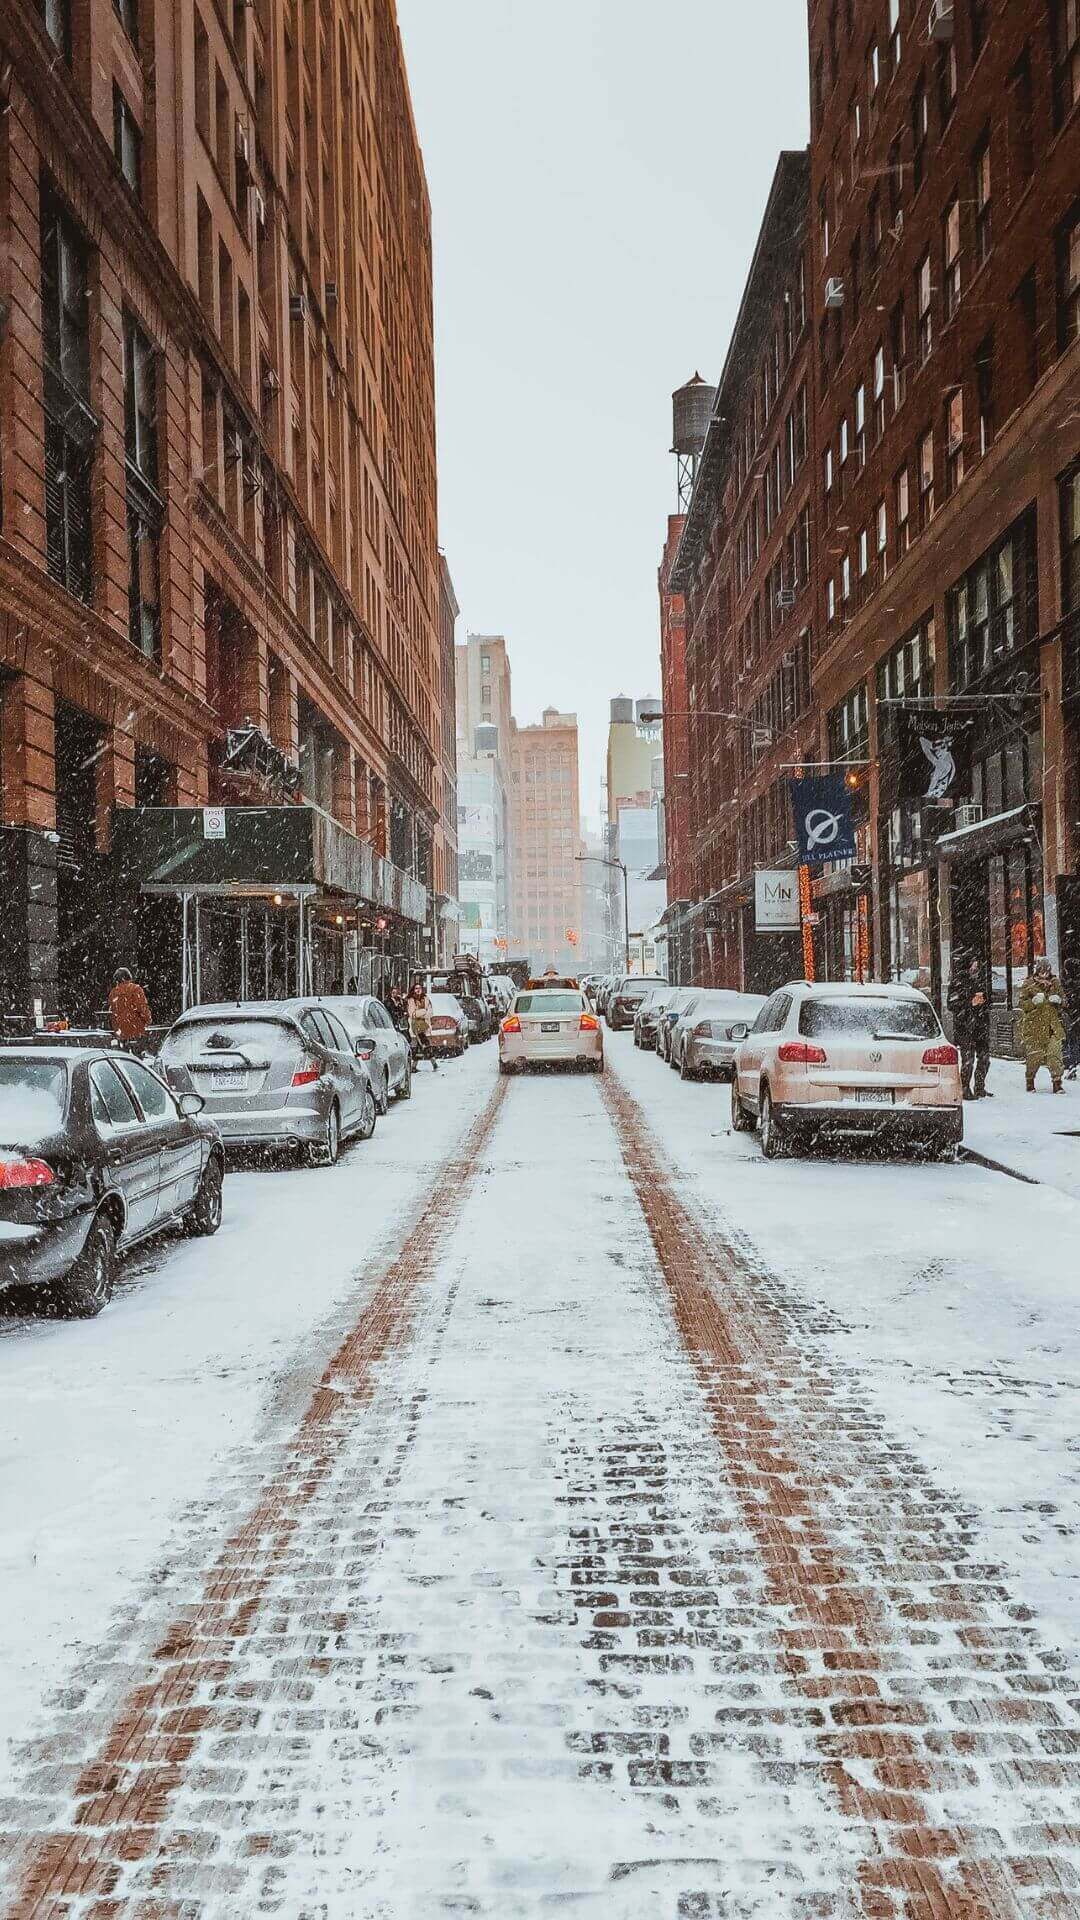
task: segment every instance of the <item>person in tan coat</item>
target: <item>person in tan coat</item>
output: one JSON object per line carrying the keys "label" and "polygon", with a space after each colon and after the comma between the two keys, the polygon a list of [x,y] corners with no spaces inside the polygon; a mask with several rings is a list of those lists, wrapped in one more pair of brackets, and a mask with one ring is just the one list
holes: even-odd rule
{"label": "person in tan coat", "polygon": [[1039,958],[1024,984],[1019,995],[1020,1041],[1025,1057],[1027,1091],[1034,1091],[1036,1076],[1040,1067],[1046,1066],[1050,1072],[1054,1094],[1062,1092],[1063,1062],[1063,1045],[1065,1037],[1065,1003],[1061,982],[1054,973],[1049,959]]}
{"label": "person in tan coat", "polygon": [[143,987],[135,981],[129,969],[122,967],[116,970],[113,986],[109,995],[108,1006],[113,1032],[124,1046],[134,1046],[143,1038],[151,1023],[151,1010]]}

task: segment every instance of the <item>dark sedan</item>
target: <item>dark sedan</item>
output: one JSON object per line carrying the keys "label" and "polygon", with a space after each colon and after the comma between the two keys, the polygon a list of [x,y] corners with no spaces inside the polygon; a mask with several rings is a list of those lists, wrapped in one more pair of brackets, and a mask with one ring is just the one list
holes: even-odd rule
{"label": "dark sedan", "polygon": [[608,998],[605,1017],[610,1031],[617,1031],[628,1026],[633,1027],[638,1008],[647,995],[655,989],[670,984],[660,975],[627,975],[620,979]]}
{"label": "dark sedan", "polygon": [[221,1222],[224,1157],[218,1129],[199,1115],[204,1102],[194,1092],[176,1096],[145,1063],[124,1052],[78,1046],[47,1048],[0,1046],[0,1287],[50,1285],[59,1304],[70,1314],[85,1317],[98,1313],[112,1295],[117,1257],[148,1235],[177,1224],[192,1234],[215,1234]]}

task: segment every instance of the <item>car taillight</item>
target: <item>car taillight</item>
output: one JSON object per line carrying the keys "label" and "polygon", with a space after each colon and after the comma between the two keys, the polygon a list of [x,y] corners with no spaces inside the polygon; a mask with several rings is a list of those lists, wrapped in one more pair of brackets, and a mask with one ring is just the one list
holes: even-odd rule
{"label": "car taillight", "polygon": [[713,1026],[711,1021],[700,1021],[695,1026],[693,1031],[696,1036],[704,1038],[711,1038],[713,1035]]}
{"label": "car taillight", "polygon": [[926,1067],[954,1066],[958,1064],[959,1057],[957,1049],[951,1044],[945,1043],[926,1049],[922,1057],[922,1064]]}
{"label": "car taillight", "polygon": [[321,1069],[317,1063],[308,1060],[304,1066],[293,1073],[291,1085],[297,1087],[312,1084],[320,1078]]}
{"label": "car taillight", "polygon": [[789,1064],[825,1064],[827,1058],[825,1050],[802,1041],[793,1041],[782,1043],[778,1050],[778,1061]]}
{"label": "car taillight", "polygon": [[584,1012],[580,1017],[579,1022],[579,1031],[599,1031],[599,1020],[594,1016]]}
{"label": "car taillight", "polygon": [[53,1183],[55,1178],[53,1169],[41,1159],[18,1158],[0,1161],[0,1190],[7,1190],[43,1187]]}
{"label": "car taillight", "polygon": [[520,1034],[522,1030],[520,1018],[515,1015],[509,1015],[502,1023],[501,1028],[501,1032],[505,1034]]}

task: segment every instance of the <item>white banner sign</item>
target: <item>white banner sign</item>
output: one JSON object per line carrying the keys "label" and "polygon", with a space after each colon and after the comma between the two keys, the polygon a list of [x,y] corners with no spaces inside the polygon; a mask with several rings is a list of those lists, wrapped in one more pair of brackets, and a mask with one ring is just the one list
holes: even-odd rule
{"label": "white banner sign", "polygon": [[755,874],[755,927],[757,932],[798,932],[800,923],[798,876],[794,871],[757,870]]}

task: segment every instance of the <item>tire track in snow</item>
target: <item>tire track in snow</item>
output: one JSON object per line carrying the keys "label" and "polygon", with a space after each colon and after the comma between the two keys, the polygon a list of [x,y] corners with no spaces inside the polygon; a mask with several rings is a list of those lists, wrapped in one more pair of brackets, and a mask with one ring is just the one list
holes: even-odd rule
{"label": "tire track in snow", "polygon": [[[22,1814],[5,1804],[0,1835],[0,1861],[9,1860],[14,1886],[4,1920],[56,1920],[77,1912],[112,1920],[125,1908],[110,1898],[127,1865],[152,1857],[201,1733],[215,1722],[214,1708],[201,1702],[204,1690],[225,1680],[252,1633],[298,1524],[372,1395],[379,1363],[409,1339],[418,1289],[432,1274],[482,1164],[482,1157],[505,1096],[508,1083],[498,1080],[484,1109],[437,1176],[429,1203],[322,1375],[281,1464],[210,1570],[197,1603],[177,1612],[152,1654],[144,1681],[130,1693],[102,1742],[92,1742],[75,1712],[40,1754],[47,1788],[50,1762],[78,1761],[73,1791],[28,1803]],[[62,1763],[54,1769],[59,1785],[67,1777]]]}
{"label": "tire track in snow", "polygon": [[644,1117],[624,1085],[609,1072],[604,1094],[670,1295],[680,1332],[697,1370],[744,1514],[756,1534],[786,1671],[805,1696],[823,1706],[830,1730],[818,1736],[823,1775],[847,1813],[866,1822],[867,1849],[860,1873],[863,1912],[877,1920],[1063,1920],[1080,1912],[1080,1685],[999,1580],[999,1568],[970,1565],[962,1511],[858,1402],[858,1378],[795,1346],[770,1284],[743,1237],[741,1250],[703,1231],[675,1195]]}

